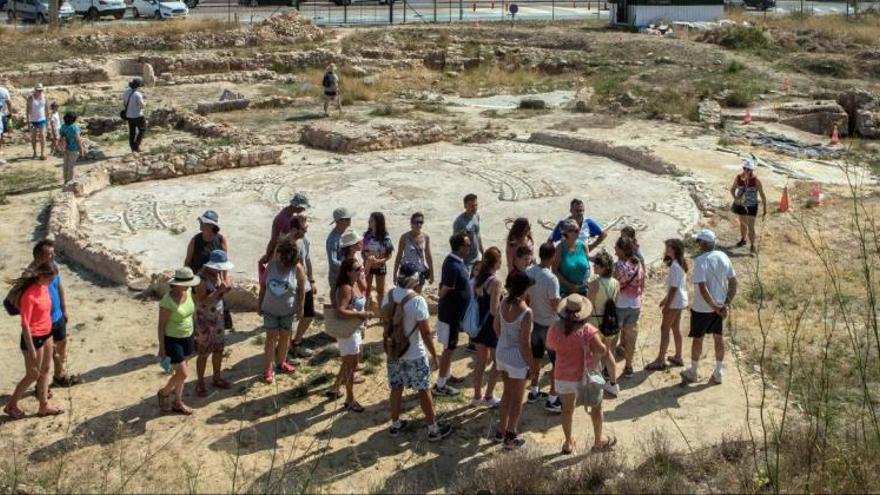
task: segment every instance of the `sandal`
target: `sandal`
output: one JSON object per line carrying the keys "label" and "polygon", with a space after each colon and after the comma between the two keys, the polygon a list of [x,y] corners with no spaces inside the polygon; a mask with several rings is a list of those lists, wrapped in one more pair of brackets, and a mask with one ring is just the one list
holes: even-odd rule
{"label": "sandal", "polygon": [[356,402],[348,403],[344,404],[342,409],[345,411],[348,411],[357,413],[361,413],[365,411],[364,407],[355,401]]}
{"label": "sandal", "polygon": [[207,397],[208,393],[206,385],[202,382],[198,383],[195,389],[196,395],[199,397]]}
{"label": "sandal", "polygon": [[561,450],[561,454],[564,455],[569,455],[573,453],[573,446],[569,447],[563,446]]}
{"label": "sandal", "polygon": [[666,369],[666,364],[662,362],[658,362],[656,361],[650,363],[646,365],[644,369],[650,371],[662,371]]}
{"label": "sandal", "polygon": [[9,416],[13,420],[18,420],[23,418],[27,415],[23,411],[16,406],[7,405],[2,411]]}
{"label": "sandal", "polygon": [[673,365],[676,366],[680,366],[678,367],[684,366],[684,362],[681,358],[673,357],[667,357],[667,361]]}
{"label": "sandal", "polygon": [[232,387],[231,383],[221,378],[220,378],[212,380],[212,385],[214,388],[227,390],[232,388]]}
{"label": "sandal", "polygon": [[598,445],[594,445],[590,451],[594,453],[606,452],[611,451],[617,443],[616,437],[610,436],[605,441]]}
{"label": "sandal", "polygon": [[49,406],[44,410],[38,411],[37,414],[38,417],[56,416],[64,413],[64,409],[56,407]]}
{"label": "sandal", "polygon": [[181,403],[176,403],[172,406],[171,411],[179,413],[185,415],[193,415],[193,409]]}
{"label": "sandal", "polygon": [[81,383],[81,379],[75,375],[65,375],[61,377],[53,377],[53,385],[58,387],[65,388],[71,387]]}

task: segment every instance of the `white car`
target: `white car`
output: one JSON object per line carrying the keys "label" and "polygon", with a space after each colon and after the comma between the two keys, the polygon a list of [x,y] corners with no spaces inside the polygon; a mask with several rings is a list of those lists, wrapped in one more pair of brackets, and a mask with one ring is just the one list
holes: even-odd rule
{"label": "white car", "polygon": [[186,17],[189,11],[188,7],[181,1],[177,0],[134,0],[132,3],[135,17],[150,17],[158,19],[167,19],[179,17]]}
{"label": "white car", "polygon": [[76,13],[76,14],[81,15],[90,20],[96,20],[101,17],[112,16],[116,19],[123,19],[127,7],[123,0],[68,0]]}

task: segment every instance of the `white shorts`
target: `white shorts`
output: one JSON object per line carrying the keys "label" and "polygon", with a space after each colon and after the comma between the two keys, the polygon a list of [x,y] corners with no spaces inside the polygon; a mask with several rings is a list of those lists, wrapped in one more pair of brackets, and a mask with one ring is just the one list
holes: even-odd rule
{"label": "white shorts", "polygon": [[577,396],[581,387],[581,383],[577,381],[554,380],[555,382],[555,388],[558,395],[574,394]]}
{"label": "white shorts", "polygon": [[515,379],[526,379],[528,375],[529,369],[528,367],[520,368],[508,365],[499,360],[496,359],[497,367],[497,372],[506,371],[509,377]]}
{"label": "white shorts", "polygon": [[353,333],[351,337],[337,341],[338,349],[340,356],[358,355],[362,341],[361,330],[359,329]]}
{"label": "white shorts", "polygon": [[454,350],[457,346],[457,334],[456,337],[456,341],[454,345],[450,345],[451,328],[449,324],[441,321],[437,321],[435,328],[436,337],[438,341],[443,347],[445,349],[450,350]]}

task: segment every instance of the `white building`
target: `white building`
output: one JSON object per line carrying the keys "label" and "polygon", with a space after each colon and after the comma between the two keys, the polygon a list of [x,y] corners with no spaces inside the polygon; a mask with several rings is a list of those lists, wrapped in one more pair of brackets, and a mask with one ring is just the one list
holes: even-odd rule
{"label": "white building", "polygon": [[724,0],[617,0],[616,3],[609,4],[610,9],[609,18],[611,24],[641,28],[653,24],[680,22],[692,22],[713,21],[722,18],[724,13]]}

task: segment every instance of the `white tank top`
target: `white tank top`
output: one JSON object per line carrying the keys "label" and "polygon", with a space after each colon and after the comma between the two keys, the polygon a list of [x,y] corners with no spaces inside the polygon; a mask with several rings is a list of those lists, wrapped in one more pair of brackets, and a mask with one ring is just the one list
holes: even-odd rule
{"label": "white tank top", "polygon": [[46,100],[45,96],[39,99],[32,96],[30,103],[30,121],[35,122],[46,121]]}

